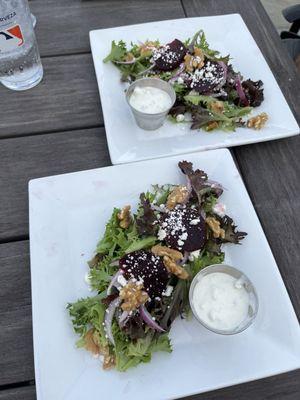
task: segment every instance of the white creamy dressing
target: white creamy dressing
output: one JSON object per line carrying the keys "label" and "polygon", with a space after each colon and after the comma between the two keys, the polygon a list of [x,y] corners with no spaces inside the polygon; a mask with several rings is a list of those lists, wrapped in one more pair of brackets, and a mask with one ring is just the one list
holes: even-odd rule
{"label": "white creamy dressing", "polygon": [[235,278],[228,274],[219,272],[204,275],[195,286],[193,293],[193,303],[195,311],[200,319],[210,328],[222,330],[233,330],[239,326],[247,317],[250,300],[249,295],[244,286],[242,281]]}
{"label": "white creamy dressing", "polygon": [[166,111],[171,107],[172,103],[171,97],[165,91],[158,88],[147,86],[143,87],[136,86],[131,94],[129,102],[132,107],[141,112],[150,114],[154,114]]}

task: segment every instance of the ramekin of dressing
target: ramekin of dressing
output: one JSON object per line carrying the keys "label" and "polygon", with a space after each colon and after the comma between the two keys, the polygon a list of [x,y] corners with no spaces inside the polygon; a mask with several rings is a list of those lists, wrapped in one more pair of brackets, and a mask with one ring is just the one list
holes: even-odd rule
{"label": "ramekin of dressing", "polygon": [[190,286],[189,297],[191,308],[196,319],[206,328],[216,333],[227,335],[231,335],[241,332],[250,326],[257,314],[258,310],[258,299],[256,291],[252,283],[246,275],[237,269],[225,264],[216,264],[207,267],[200,271],[194,278]]}
{"label": "ramekin of dressing", "polygon": [[127,90],[126,95],[126,99],[136,120],[137,125],[141,128],[147,130],[154,130],[163,125],[169,111],[174,104],[176,99],[176,94],[171,84],[158,78],[141,78],[132,83]]}

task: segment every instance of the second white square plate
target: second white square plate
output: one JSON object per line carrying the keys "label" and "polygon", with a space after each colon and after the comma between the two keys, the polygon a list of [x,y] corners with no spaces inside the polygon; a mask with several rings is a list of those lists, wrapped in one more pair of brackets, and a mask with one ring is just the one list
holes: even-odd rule
{"label": "second white square plate", "polygon": [[[300,367],[300,334],[299,325],[280,274],[248,195],[228,150],[220,150],[179,156],[38,179],[30,182],[29,190],[30,210],[30,246],[35,370],[37,394],[38,400],[77,400],[99,398],[107,400],[169,400],[265,377]],[[135,210],[140,192],[149,190],[151,184],[184,183],[185,179],[176,164],[183,159],[193,162],[195,168],[205,169],[211,179],[220,181],[226,189],[221,199],[227,206],[227,211],[237,224],[239,229],[249,233],[240,246],[225,245],[226,262],[244,271],[256,287],[260,305],[256,320],[245,332],[231,336],[217,335],[207,330],[194,320],[188,321],[177,318],[171,330],[173,353],[155,353],[150,363],[141,365],[124,373],[102,370],[99,360],[95,359],[86,351],[75,347],[76,337],[65,305],[80,298],[93,295],[88,289],[83,277],[88,270],[87,262],[92,256],[97,243],[115,206],[120,207],[130,203]]]}
{"label": "second white square plate", "polygon": [[[271,140],[293,135],[299,133],[299,127],[276,81],[263,56],[239,13],[221,16],[203,17],[156,22],[91,31],[90,36],[91,47],[100,94],[110,156],[113,164],[124,163],[185,153]],[[123,39],[126,43],[158,39],[162,43],[167,43],[176,38],[183,40],[193,36],[199,29],[203,29],[211,47],[218,50],[224,55],[231,54],[233,66],[246,78],[257,80],[261,79],[264,83],[265,100],[260,107],[255,109],[255,113],[266,112],[270,118],[266,127],[260,131],[256,131],[246,128],[238,128],[235,133],[218,131],[209,133],[202,131],[192,131],[189,124],[175,124],[168,121],[159,130],[150,132],[140,129],[136,124],[125,99],[124,91],[128,85],[121,83],[119,70],[111,63],[104,64],[103,59],[109,54],[112,40],[118,41]]]}

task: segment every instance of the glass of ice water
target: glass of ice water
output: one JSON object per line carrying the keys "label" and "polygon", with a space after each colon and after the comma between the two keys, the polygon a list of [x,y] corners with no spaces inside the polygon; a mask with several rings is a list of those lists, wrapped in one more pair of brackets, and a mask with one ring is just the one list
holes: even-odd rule
{"label": "glass of ice water", "polygon": [[24,90],[29,89],[37,85],[41,80],[43,76],[43,71],[36,39],[34,31],[32,18],[27,0],[0,0],[0,80],[2,84],[8,88],[15,90]]}

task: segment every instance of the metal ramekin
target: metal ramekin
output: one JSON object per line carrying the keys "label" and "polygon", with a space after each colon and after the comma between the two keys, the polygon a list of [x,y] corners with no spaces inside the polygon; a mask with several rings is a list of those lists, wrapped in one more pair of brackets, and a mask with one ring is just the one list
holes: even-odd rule
{"label": "metal ramekin", "polygon": [[[162,80],[158,78],[142,78],[135,81],[131,84],[127,90],[126,95],[126,99],[129,106],[130,107],[136,121],[137,125],[141,128],[145,130],[155,130],[162,126],[166,118],[168,113],[175,102],[176,98],[176,94],[171,84]],[[172,103],[170,107],[163,112],[153,114],[147,113],[142,112],[135,109],[130,103],[130,97],[133,91],[136,86],[143,87],[148,86],[157,88],[162,90],[166,92],[170,96]]]}
{"label": "metal ramekin", "polygon": [[[227,335],[231,335],[239,333],[245,330],[251,325],[255,318],[257,314],[259,305],[258,298],[256,291],[252,283],[249,279],[244,273],[237,269],[225,264],[214,264],[203,269],[195,276],[191,284],[189,292],[189,299],[191,308],[194,315],[198,322],[200,322],[203,326],[209,330],[218,334]],[[198,316],[193,303],[193,295],[194,289],[196,285],[204,276],[216,272],[220,272],[228,274],[232,276],[237,279],[241,279],[241,282],[247,291],[249,295],[249,305],[247,318],[238,326],[232,330],[221,330],[213,328],[209,326]]]}

